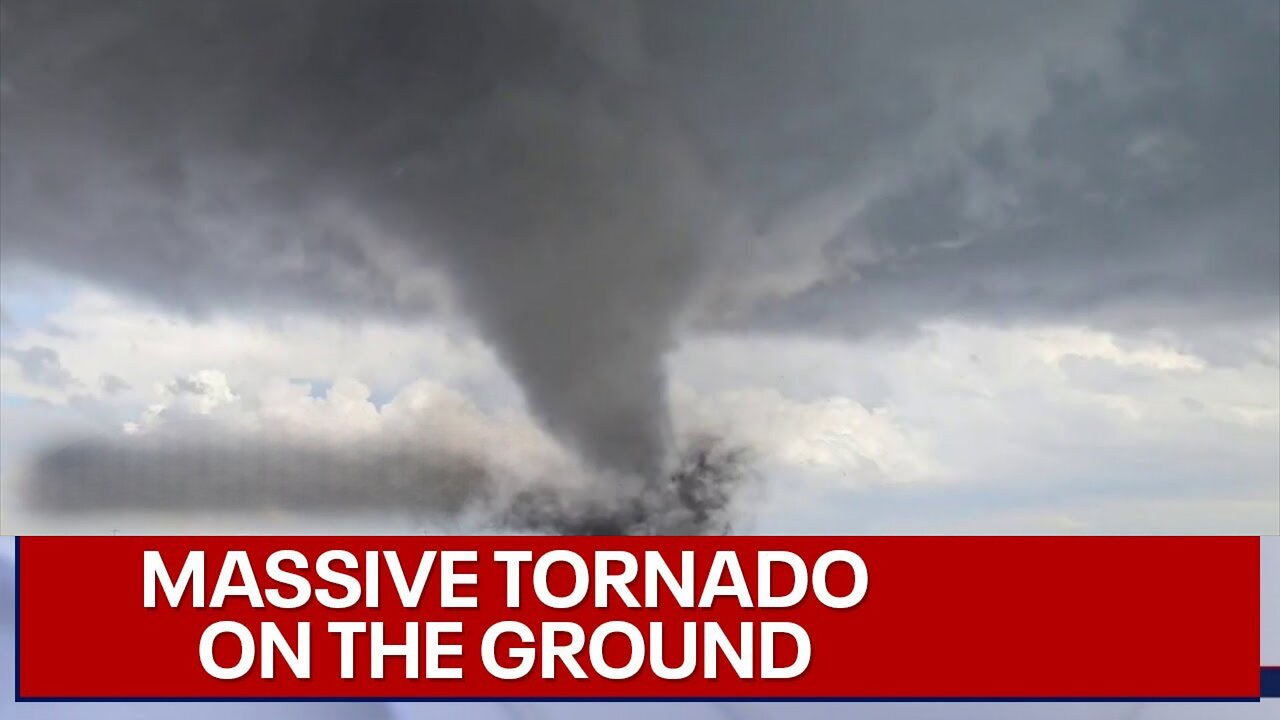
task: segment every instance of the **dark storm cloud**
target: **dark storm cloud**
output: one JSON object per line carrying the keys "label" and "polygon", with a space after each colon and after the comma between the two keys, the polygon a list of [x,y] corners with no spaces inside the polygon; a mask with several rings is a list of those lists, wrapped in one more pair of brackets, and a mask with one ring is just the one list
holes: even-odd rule
{"label": "dark storm cloud", "polygon": [[[1277,163],[1277,3],[1273,0],[1140,2],[1120,13],[1121,4],[1005,2],[859,4],[846,2],[446,3],[202,3],[199,10],[143,0],[109,3],[4,1],[3,193],[6,258],[53,264],[190,309],[292,306],[401,313],[425,312],[433,298],[414,290],[413,274],[443,264],[480,306],[496,287],[532,306],[547,299],[528,286],[566,285],[560,298],[615,297],[632,311],[657,297],[659,316],[681,305],[688,276],[640,289],[658,275],[694,276],[702,254],[688,247],[714,234],[714,216],[733,211],[765,229],[796,202],[848,182],[882,154],[904,154],[911,140],[949,113],[948,71],[1041,63],[1036,44],[1056,32],[1077,34],[1061,46],[1114,45],[1117,57],[1083,71],[1049,62],[1042,75],[1051,100],[1025,130],[971,128],[937,150],[939,159],[872,200],[826,248],[835,262],[852,236],[871,243],[876,255],[850,282],[815,286],[788,311],[770,310],[770,321],[804,324],[822,315],[848,325],[907,323],[950,312],[1067,314],[1138,297],[1194,302],[1274,297]],[[524,319],[472,308],[497,336]],[[1115,25],[1073,22],[1074,15],[1119,14]],[[486,257],[505,257],[521,271],[495,267]],[[997,208],[974,209],[998,190]],[[885,296],[880,311],[857,301]]]}
{"label": "dark storm cloud", "polygon": [[[1275,314],[1278,291],[1277,17],[1276,0],[1067,3],[1021,1],[861,3],[839,1],[469,2],[88,2],[3,0],[0,173],[4,262],[54,267],[191,312],[309,310],[328,313],[420,315],[439,300],[422,278],[438,270],[521,383],[532,409],[548,427],[597,466],[654,477],[674,462],[661,360],[687,318],[708,325],[857,334],[953,316],[983,319],[1128,317],[1147,322]],[[781,292],[753,292],[782,250],[767,240],[812,197],[850,194],[835,233],[812,242],[819,271]],[[1039,107],[1023,92],[964,105],[968,83],[1023,68],[1047,98]],[[726,314],[697,304],[728,287],[741,304]],[[1057,64],[1044,48],[1104,56]],[[972,120],[983,113],[1010,115],[1010,122]]]}
{"label": "dark storm cloud", "polygon": [[[661,354],[671,345],[673,325],[703,261],[701,246],[714,235],[713,195],[701,177],[694,149],[658,93],[591,58],[591,48],[565,30],[573,24],[533,6],[508,3],[214,3],[194,8],[149,2],[131,4],[6,4],[3,188],[6,255],[79,271],[196,311],[267,304],[407,312],[423,309],[430,300],[400,293],[416,267],[443,267],[466,308],[520,380],[532,408],[556,433],[602,467],[655,476],[667,460],[668,428]],[[340,202],[372,221],[347,223],[327,203]]]}
{"label": "dark storm cloud", "polygon": [[967,317],[981,320],[1081,318],[1104,324],[1172,327],[1274,317],[1280,305],[1280,36],[1277,2],[1142,2],[1117,33],[1119,60],[1086,75],[1048,74],[1049,105],[1020,133],[993,131],[958,158],[875,200],[826,251],[834,262],[855,249],[875,259],[858,265],[856,274],[821,283],[764,310],[765,323],[779,328],[804,326],[855,334],[942,317]]}

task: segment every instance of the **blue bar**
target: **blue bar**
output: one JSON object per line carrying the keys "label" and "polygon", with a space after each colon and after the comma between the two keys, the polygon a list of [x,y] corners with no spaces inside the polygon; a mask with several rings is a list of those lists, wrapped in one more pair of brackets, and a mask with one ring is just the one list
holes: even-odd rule
{"label": "blue bar", "polygon": [[1265,698],[1280,698],[1280,667],[1261,667],[1260,688],[1260,697]]}

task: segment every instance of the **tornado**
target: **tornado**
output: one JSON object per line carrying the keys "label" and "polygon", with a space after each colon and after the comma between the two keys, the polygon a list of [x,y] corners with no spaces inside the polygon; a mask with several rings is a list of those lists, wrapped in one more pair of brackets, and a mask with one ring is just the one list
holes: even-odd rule
{"label": "tornado", "polygon": [[[437,310],[431,302],[406,291],[417,272],[441,272],[459,306],[517,379],[531,415],[598,476],[643,495],[670,482],[683,462],[669,414],[664,362],[721,229],[719,199],[698,145],[650,78],[634,24],[612,24],[589,4],[486,2],[214,2],[198,4],[3,1],[4,137],[0,169],[6,260],[33,260],[201,316],[228,307],[419,317]],[[370,219],[357,231],[332,221],[335,201]]]}

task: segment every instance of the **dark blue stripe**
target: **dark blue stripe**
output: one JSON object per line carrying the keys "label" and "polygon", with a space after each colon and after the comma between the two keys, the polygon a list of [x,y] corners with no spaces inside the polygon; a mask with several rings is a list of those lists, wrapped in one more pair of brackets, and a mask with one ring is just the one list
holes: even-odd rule
{"label": "dark blue stripe", "polygon": [[1275,667],[1264,667],[1261,670],[1260,685],[1260,696],[1264,698],[1280,698],[1280,666]]}
{"label": "dark blue stripe", "polygon": [[13,619],[14,637],[14,685],[15,701],[20,699],[21,692],[20,675],[20,654],[21,644],[20,601],[21,595],[20,588],[21,540],[20,536],[15,536],[13,540],[14,544],[14,615]]}

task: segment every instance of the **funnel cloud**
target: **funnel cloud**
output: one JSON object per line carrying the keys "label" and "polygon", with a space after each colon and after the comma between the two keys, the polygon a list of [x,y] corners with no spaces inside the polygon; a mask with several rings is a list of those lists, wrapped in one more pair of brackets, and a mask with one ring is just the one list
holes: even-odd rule
{"label": "funnel cloud", "polygon": [[[600,471],[654,481],[674,459],[662,361],[715,232],[711,190],[696,152],[659,93],[597,59],[567,19],[533,5],[502,3],[211,3],[199,11],[151,3],[111,5],[7,3],[6,80],[16,100],[5,102],[5,188],[6,230],[16,256],[37,251],[28,244],[58,234],[57,261],[202,313],[216,309],[211,283],[223,286],[216,302],[326,303],[333,299],[401,311],[411,307],[353,280],[382,272],[362,239],[316,220],[314,206],[336,196],[368,210],[418,261],[444,270],[461,304],[518,379],[531,410],[553,433]],[[114,251],[108,268],[88,268],[76,258],[82,242],[107,243]],[[57,158],[52,139],[78,136],[91,146],[84,162]],[[63,221],[88,213],[97,225],[94,239],[74,240]],[[47,43],[71,40],[81,53],[49,55]],[[233,216],[235,239],[209,225]],[[293,296],[277,282],[312,281]]]}

